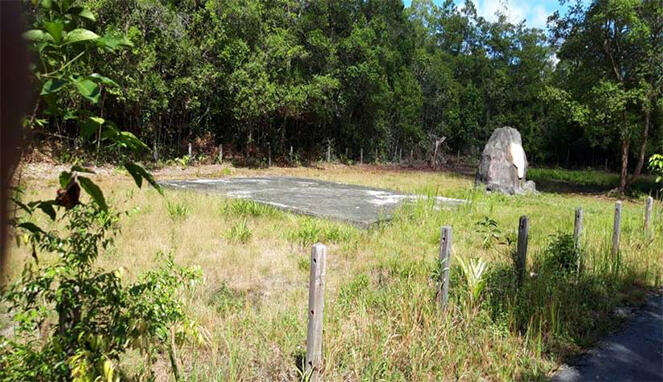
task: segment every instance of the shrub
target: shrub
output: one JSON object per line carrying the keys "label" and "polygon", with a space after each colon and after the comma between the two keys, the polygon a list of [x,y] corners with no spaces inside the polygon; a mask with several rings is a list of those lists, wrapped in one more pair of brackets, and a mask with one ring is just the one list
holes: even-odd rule
{"label": "shrub", "polygon": [[[145,357],[146,369],[150,375],[157,353],[172,352],[176,342],[193,335],[191,321],[185,316],[179,293],[199,277],[197,270],[176,266],[171,256],[159,255],[157,263],[164,263],[161,267],[139,277],[138,281],[127,286],[122,283],[122,270],[106,271],[93,265],[101,250],[109,248],[117,231],[116,224],[119,215],[102,209],[97,205],[78,205],[65,211],[62,217],[67,235],[55,231],[47,232],[26,220],[30,215],[22,216],[18,225],[27,231],[27,243],[32,246],[35,263],[28,263],[20,279],[9,287],[1,299],[9,306],[15,326],[15,335],[11,338],[0,338],[0,380],[95,380],[102,377],[106,380],[115,380],[122,356],[129,349],[139,350]],[[57,254],[57,260],[41,263],[36,260],[45,252]],[[171,358],[174,371],[176,361]]]}
{"label": "shrub", "polygon": [[576,250],[573,235],[559,232],[556,234],[552,235],[548,244],[543,253],[542,263],[541,266],[544,271],[551,271],[555,272],[559,271],[564,272],[576,272],[578,265],[579,250]]}

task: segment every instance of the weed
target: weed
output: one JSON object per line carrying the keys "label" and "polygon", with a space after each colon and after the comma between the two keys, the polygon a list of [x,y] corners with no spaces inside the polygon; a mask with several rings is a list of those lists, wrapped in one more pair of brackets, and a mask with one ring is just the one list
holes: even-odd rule
{"label": "weed", "polygon": [[190,213],[190,209],[185,204],[176,202],[167,202],[166,206],[169,216],[172,221],[180,221],[186,219]]}
{"label": "weed", "polygon": [[250,217],[259,217],[263,216],[272,217],[278,215],[280,211],[273,207],[260,203],[244,199],[231,199],[222,205],[222,213],[232,216]]}
{"label": "weed", "polygon": [[558,232],[551,236],[548,244],[543,253],[543,257],[541,266],[544,271],[561,272],[575,272],[578,267],[578,262],[579,250],[576,250],[573,235],[569,234],[565,234],[561,232]]}
{"label": "weed", "polygon": [[250,240],[252,236],[252,232],[249,227],[246,219],[242,219],[237,223],[232,226],[226,233],[226,237],[228,241],[236,243],[246,243]]}
{"label": "weed", "polygon": [[316,219],[305,217],[300,222],[297,228],[290,230],[287,235],[288,240],[302,246],[310,245],[317,242],[336,243],[349,241],[356,229],[349,226],[340,224],[323,221]]}

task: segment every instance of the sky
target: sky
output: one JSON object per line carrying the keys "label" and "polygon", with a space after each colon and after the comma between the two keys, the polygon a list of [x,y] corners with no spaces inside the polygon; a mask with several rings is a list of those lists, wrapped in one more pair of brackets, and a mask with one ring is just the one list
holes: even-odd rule
{"label": "sky", "polygon": [[[525,19],[527,27],[535,27],[545,29],[547,17],[556,10],[561,10],[567,8],[561,6],[558,0],[473,0],[477,8],[479,15],[491,21],[497,20],[495,14],[498,10],[505,14],[510,21],[515,24]],[[465,0],[454,0],[457,5],[462,5]],[[405,6],[409,6],[412,0],[404,0]],[[434,3],[439,4],[444,0],[434,0]]]}

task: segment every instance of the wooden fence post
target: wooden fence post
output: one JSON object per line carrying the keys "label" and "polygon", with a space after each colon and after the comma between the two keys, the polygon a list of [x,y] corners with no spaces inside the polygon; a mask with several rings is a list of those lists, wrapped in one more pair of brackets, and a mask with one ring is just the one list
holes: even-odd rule
{"label": "wooden fence post", "polygon": [[653,208],[653,197],[649,196],[646,201],[645,213],[644,228],[645,235],[648,236],[649,234],[651,220],[651,216]]}
{"label": "wooden fence post", "polygon": [[294,161],[294,156],[293,147],[291,144],[290,149],[290,154],[289,152],[290,162],[293,163]]}
{"label": "wooden fence post", "polygon": [[155,162],[158,162],[159,158],[157,147],[156,139],[153,144],[153,158]]}
{"label": "wooden fence post", "polygon": [[615,205],[615,210],[613,227],[612,248],[612,255],[615,256],[619,253],[619,247],[621,228],[622,201],[617,201]]}
{"label": "wooden fence post", "polygon": [[322,364],[322,337],[324,302],[325,273],[326,255],[326,246],[320,243],[316,243],[312,248],[311,256],[308,311],[308,324],[307,337],[306,360],[305,370],[307,374],[310,373],[310,381],[317,381],[321,380],[320,371]]}
{"label": "wooden fence post", "polygon": [[528,244],[529,224],[529,218],[526,216],[521,216],[519,222],[518,236],[517,251],[516,263],[517,279],[519,286],[523,284],[525,278],[526,264]]}
{"label": "wooden fence post", "polygon": [[360,151],[360,164],[363,164],[363,148],[361,148]]}
{"label": "wooden fence post", "polygon": [[329,162],[331,161],[331,144],[329,140],[328,141],[327,152],[326,157],[326,161]]}
{"label": "wooden fence post", "polygon": [[188,143],[188,155],[191,159],[192,155],[192,144],[190,143]]}
{"label": "wooden fence post", "polygon": [[577,207],[575,211],[574,234],[574,246],[576,258],[576,262],[577,270],[580,271],[580,261],[581,263],[580,255],[581,241],[582,237],[583,223],[583,211],[582,207]]}
{"label": "wooden fence post", "polygon": [[268,167],[271,167],[272,163],[271,152],[271,143],[268,143]]}
{"label": "wooden fence post", "polygon": [[223,161],[223,148],[222,144],[219,144],[219,158],[218,156],[219,163],[222,163]]}
{"label": "wooden fence post", "polygon": [[449,226],[442,226],[441,231],[439,257],[441,265],[441,278],[439,288],[439,300],[441,309],[445,310],[448,302],[449,279],[450,269],[450,264],[452,241],[452,228]]}

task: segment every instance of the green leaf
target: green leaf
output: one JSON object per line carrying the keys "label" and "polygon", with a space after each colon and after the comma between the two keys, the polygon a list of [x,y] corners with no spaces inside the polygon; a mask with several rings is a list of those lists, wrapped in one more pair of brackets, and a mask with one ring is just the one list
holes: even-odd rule
{"label": "green leaf", "polygon": [[149,147],[145,144],[132,133],[127,131],[121,131],[119,137],[119,141],[126,147],[135,152],[140,152],[149,151]]}
{"label": "green leaf", "polygon": [[40,209],[52,219],[50,220],[55,220],[56,216],[56,212],[53,206],[55,202],[56,201],[41,201],[36,207]]}
{"label": "green leaf", "polygon": [[112,86],[119,87],[119,86],[116,82],[109,78],[101,75],[97,73],[94,73],[87,77],[95,82],[103,84],[107,86]]}
{"label": "green leaf", "polygon": [[33,223],[29,222],[25,222],[20,224],[19,223],[18,227],[25,229],[29,231],[34,234],[45,234],[45,232],[39,227]]}
{"label": "green leaf", "polygon": [[92,21],[96,21],[96,18],[92,12],[87,8],[78,6],[74,6],[69,8],[66,13],[79,16],[80,17],[85,18]]}
{"label": "green leaf", "polygon": [[151,174],[145,170],[141,165],[131,162],[125,164],[125,167],[129,173],[130,173],[138,187],[141,188],[142,186],[142,179],[147,180],[149,184],[153,186],[161,195],[163,195],[163,191],[159,184],[155,181]]}
{"label": "green leaf", "polygon": [[31,29],[22,34],[24,38],[30,41],[40,42],[49,41],[53,41],[53,37],[49,34],[43,31],[44,30],[35,29]]}
{"label": "green leaf", "polygon": [[49,80],[45,82],[43,86],[40,94],[45,95],[57,92],[63,89],[64,87],[67,83],[67,81],[60,79],[49,79]]}
{"label": "green leaf", "polygon": [[89,119],[95,123],[99,125],[100,125],[104,124],[105,121],[106,120],[100,117],[90,117]]}
{"label": "green leaf", "polygon": [[45,22],[44,23],[44,27],[53,38],[54,42],[58,44],[62,41],[62,35],[64,28],[64,23],[61,21],[47,21]]}
{"label": "green leaf", "polygon": [[70,183],[72,179],[72,175],[71,173],[66,171],[62,171],[59,176],[59,179],[60,187],[65,190]]}
{"label": "green leaf", "polygon": [[77,28],[67,33],[64,38],[64,44],[76,43],[78,42],[94,40],[98,39],[99,37],[97,34],[89,30],[81,28]]}
{"label": "green leaf", "polygon": [[110,34],[108,34],[96,40],[97,45],[100,47],[104,47],[113,50],[117,49],[119,47],[133,47],[133,43],[125,36],[117,36]]}
{"label": "green leaf", "polygon": [[44,8],[47,9],[51,9],[52,7],[52,0],[42,0],[38,3]]}
{"label": "green leaf", "polygon": [[86,177],[79,176],[78,178],[80,185],[86,193],[88,193],[95,203],[104,211],[109,210],[105,200],[103,193],[99,187],[90,179]]}
{"label": "green leaf", "polygon": [[94,103],[98,102],[100,94],[100,87],[94,82],[88,79],[77,80],[75,84],[78,90],[81,95],[85,98]]}

